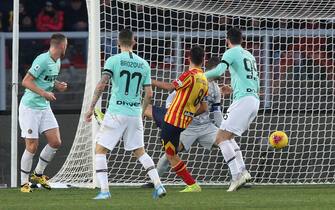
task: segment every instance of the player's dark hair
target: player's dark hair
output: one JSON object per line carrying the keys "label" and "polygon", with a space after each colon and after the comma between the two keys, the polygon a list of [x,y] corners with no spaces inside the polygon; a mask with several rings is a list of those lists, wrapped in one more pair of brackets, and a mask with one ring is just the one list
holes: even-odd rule
{"label": "player's dark hair", "polygon": [[132,46],[133,36],[133,32],[131,30],[127,29],[124,29],[119,32],[119,38],[118,36],[119,43],[120,45],[128,47]]}
{"label": "player's dark hair", "polygon": [[221,61],[219,57],[213,56],[215,57],[212,57],[207,61],[206,66],[206,70],[210,70],[215,68],[218,64],[220,64]]}
{"label": "player's dark hair", "polygon": [[50,45],[58,45],[63,42],[65,42],[67,38],[66,37],[66,36],[60,33],[54,33],[56,34],[52,34],[50,41]]}
{"label": "player's dark hair", "polygon": [[204,49],[197,45],[196,45],[192,47],[190,51],[190,59],[193,64],[198,65],[202,65],[204,58]]}
{"label": "player's dark hair", "polygon": [[227,39],[232,43],[230,44],[236,45],[241,44],[243,40],[242,33],[240,30],[241,29],[236,28],[232,28],[227,31]]}

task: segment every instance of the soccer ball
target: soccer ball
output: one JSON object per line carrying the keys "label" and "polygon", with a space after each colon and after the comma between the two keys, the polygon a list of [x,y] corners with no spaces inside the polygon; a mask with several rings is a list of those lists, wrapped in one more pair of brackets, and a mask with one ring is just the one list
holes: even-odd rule
{"label": "soccer ball", "polygon": [[272,133],[269,138],[269,142],[272,147],[276,149],[281,149],[287,146],[288,144],[288,137],[285,132],[281,131],[276,131]]}

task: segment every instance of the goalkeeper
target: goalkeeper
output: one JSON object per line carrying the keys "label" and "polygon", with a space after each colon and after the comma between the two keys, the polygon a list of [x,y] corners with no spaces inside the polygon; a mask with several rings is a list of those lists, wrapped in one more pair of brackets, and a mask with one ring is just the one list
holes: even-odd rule
{"label": "goalkeeper", "polygon": [[[192,122],[188,128],[181,133],[180,140],[181,142],[179,146],[178,151],[188,151],[193,144],[197,142],[202,146],[210,151],[215,143],[215,137],[219,127],[223,119],[220,106],[221,102],[221,92],[219,87],[217,83],[211,80],[208,85],[208,97],[207,101],[208,103],[209,111],[206,112],[194,118]],[[166,100],[166,104],[165,108],[157,106],[148,106],[144,113],[146,117],[154,119],[158,127],[161,127],[162,122],[167,109],[170,105],[172,101],[175,96],[175,91],[173,91]],[[160,177],[164,175],[169,169],[169,163],[165,153],[159,160],[157,165],[157,169]],[[215,68],[220,62],[220,58],[216,57],[212,57],[212,58],[208,60],[206,67],[209,70]],[[153,187],[153,185],[150,181],[149,183],[143,185],[142,187]],[[230,93],[230,88],[227,86],[224,87],[225,93]]]}

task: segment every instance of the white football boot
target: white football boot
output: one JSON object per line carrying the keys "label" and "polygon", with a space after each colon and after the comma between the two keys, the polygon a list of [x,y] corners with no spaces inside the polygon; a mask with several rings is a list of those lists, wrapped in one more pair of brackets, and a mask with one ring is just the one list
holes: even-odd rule
{"label": "white football boot", "polygon": [[238,190],[238,188],[242,186],[242,185],[246,183],[245,177],[244,177],[241,172],[236,179],[232,181],[231,182],[228,190],[226,191],[228,192],[232,192]]}

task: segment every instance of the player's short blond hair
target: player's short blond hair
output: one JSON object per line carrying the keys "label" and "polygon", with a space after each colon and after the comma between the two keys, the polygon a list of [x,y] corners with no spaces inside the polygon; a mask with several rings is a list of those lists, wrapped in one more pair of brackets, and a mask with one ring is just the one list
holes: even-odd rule
{"label": "player's short blond hair", "polygon": [[58,45],[66,41],[67,40],[66,36],[60,33],[56,33],[52,35],[50,41],[50,45],[55,46],[53,45]]}

